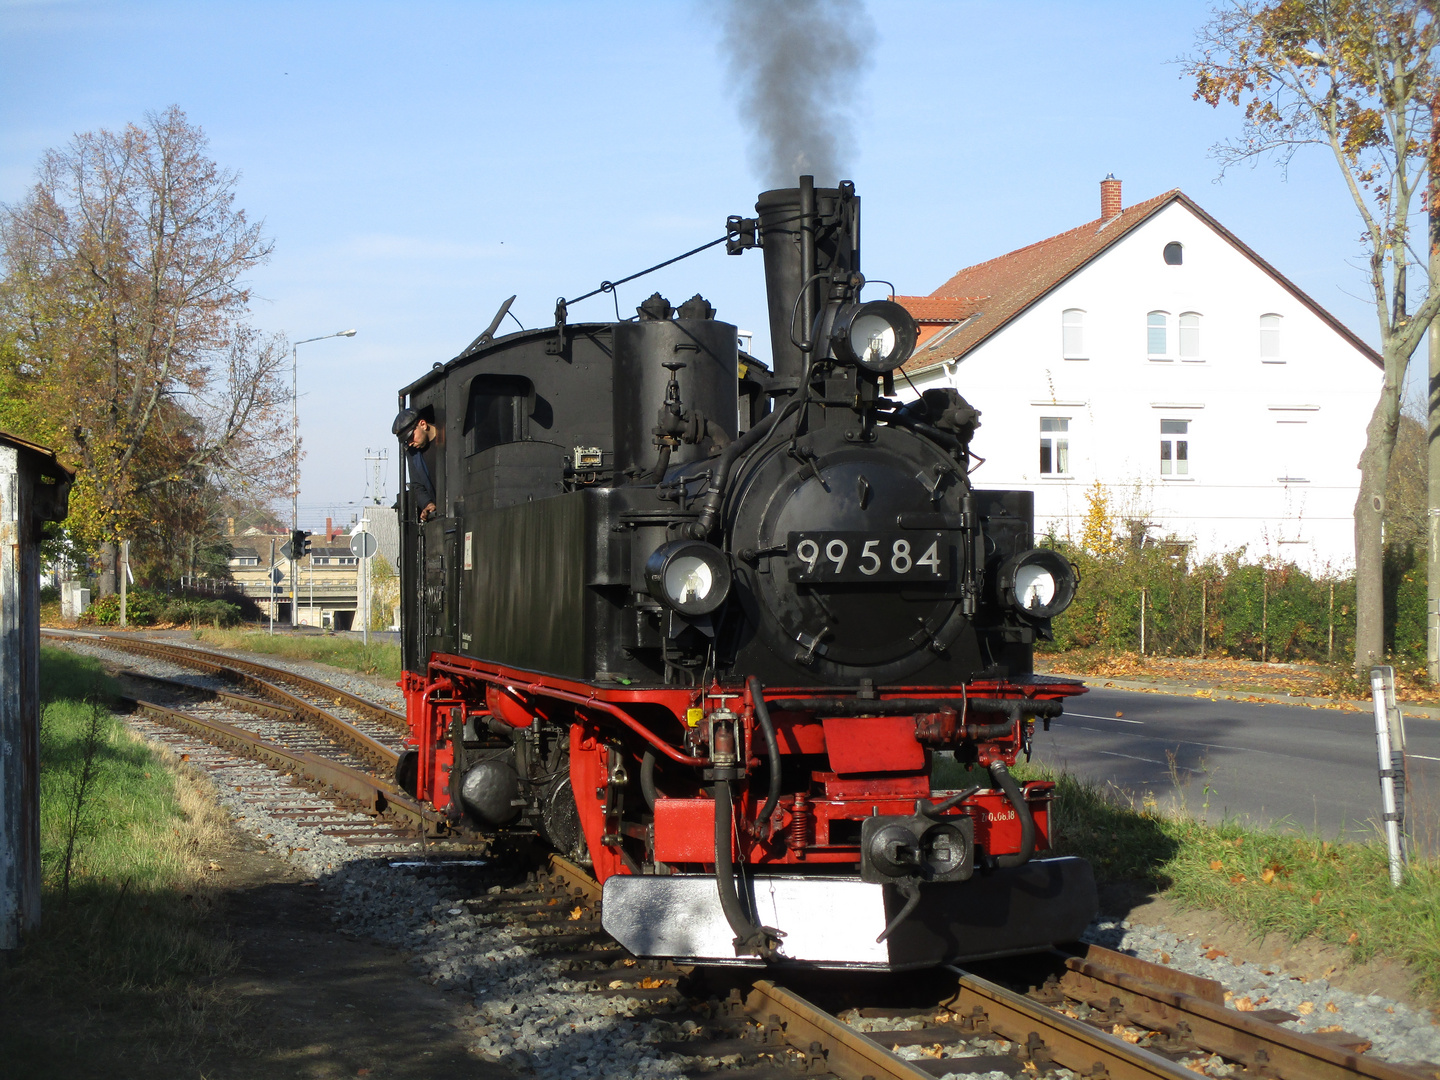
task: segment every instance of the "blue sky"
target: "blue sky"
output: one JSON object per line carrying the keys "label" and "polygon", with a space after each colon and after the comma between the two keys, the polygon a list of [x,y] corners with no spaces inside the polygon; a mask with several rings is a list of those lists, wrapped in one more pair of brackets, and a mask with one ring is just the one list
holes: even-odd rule
{"label": "blue sky", "polygon": [[[0,202],[22,199],[41,153],[81,131],[116,126],[176,103],[209,134],[214,159],[242,173],[238,200],[276,242],[273,260],[254,275],[254,323],[297,340],[355,327],[358,336],[301,346],[302,525],[345,514],[364,495],[366,447],[391,449],[396,390],[473,339],[507,295],[526,327],[551,322],[556,296],[574,296],[721,235],[726,214],[750,212],[764,179],[754,168],[710,6],[692,2],[368,3],[193,3],[0,0]],[[1209,5],[1189,2],[870,2],[869,70],[852,90],[853,138],[844,156],[864,202],[865,271],[907,293],[929,293],[957,270],[1097,217],[1099,180],[1111,172],[1123,180],[1126,205],[1178,186],[1373,345],[1378,337],[1359,268],[1358,221],[1333,164],[1320,149],[1300,155],[1286,176],[1269,164],[1234,170],[1219,184],[1209,146],[1238,130],[1238,113],[1197,104],[1175,60],[1189,49]],[[756,332],[757,353],[768,356],[760,257],[726,257],[720,248],[621,289],[623,315],[657,288],[675,303],[701,291],[726,319]],[[614,317],[604,296],[575,308],[575,319]]]}

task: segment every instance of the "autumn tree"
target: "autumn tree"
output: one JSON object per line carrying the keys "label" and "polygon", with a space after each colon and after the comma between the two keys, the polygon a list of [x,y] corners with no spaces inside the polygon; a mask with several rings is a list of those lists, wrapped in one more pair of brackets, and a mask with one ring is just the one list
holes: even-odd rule
{"label": "autumn tree", "polygon": [[1322,147],[1339,170],[1361,222],[1367,289],[1376,310],[1384,369],[1380,393],[1367,427],[1354,515],[1357,581],[1356,670],[1363,673],[1381,660],[1383,647],[1382,527],[1387,481],[1400,420],[1403,379],[1407,364],[1440,306],[1440,291],[1425,290],[1427,257],[1412,248],[1412,229],[1423,200],[1436,81],[1432,55],[1440,38],[1431,0],[1235,0],[1218,8],[1199,33],[1197,52],[1185,65],[1195,82],[1197,98],[1213,106],[1225,103],[1244,108],[1243,136],[1214,148],[1222,168],[1267,155],[1287,167],[1302,148]]}
{"label": "autumn tree", "polygon": [[267,259],[272,245],[234,202],[238,174],[222,169],[208,155],[208,139],[177,106],[120,130],[85,133],[42,157],[34,186],[18,204],[0,207],[0,391],[7,420],[55,446],[80,467],[71,502],[70,530],[102,557],[101,595],[113,591],[114,542],[147,534],[174,538],[197,526],[191,513],[206,486],[268,500],[286,481],[290,442],[286,421],[285,342],[259,336],[245,321],[251,294],[244,277]]}

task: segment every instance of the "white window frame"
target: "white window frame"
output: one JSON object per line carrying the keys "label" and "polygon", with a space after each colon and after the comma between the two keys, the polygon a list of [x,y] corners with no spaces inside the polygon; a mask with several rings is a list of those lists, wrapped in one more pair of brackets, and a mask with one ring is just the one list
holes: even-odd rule
{"label": "white window frame", "polygon": [[[1286,362],[1283,352],[1282,332],[1283,328],[1283,315],[1271,312],[1259,315],[1258,328],[1258,341],[1259,357],[1262,363],[1275,364],[1282,364]],[[1271,351],[1267,351],[1267,345]]]}
{"label": "white window frame", "polygon": [[1084,323],[1085,309],[1069,308],[1062,311],[1062,357],[1067,360],[1085,360],[1089,358],[1085,348],[1085,328]]}
{"label": "white window frame", "polygon": [[[1172,351],[1173,337],[1172,317],[1169,312],[1161,310],[1147,311],[1146,326],[1146,355],[1149,360],[1159,362],[1173,362],[1174,356]],[[1152,349],[1152,334],[1157,328],[1163,335],[1163,349],[1157,352]],[[1157,317],[1161,320],[1158,325],[1154,321]]]}
{"label": "white window frame", "polygon": [[[1189,417],[1162,417],[1160,421],[1160,478],[1164,481],[1188,481],[1194,479],[1189,466],[1194,459],[1190,452],[1193,434],[1188,427],[1192,421]],[[1183,424],[1183,431],[1166,431],[1166,424]]]}
{"label": "white window frame", "polygon": [[235,566],[259,566],[259,557],[248,557],[240,556],[230,559],[230,565]]}
{"label": "white window frame", "polygon": [[[1043,479],[1068,479],[1074,477],[1071,468],[1070,423],[1072,416],[1043,416],[1039,417],[1040,435],[1039,448],[1041,455],[1039,476]],[[1050,467],[1049,472],[1042,469],[1048,452]]]}
{"label": "white window frame", "polygon": [[1204,361],[1201,339],[1202,318],[1199,312],[1188,311],[1180,314],[1178,318],[1177,340],[1178,356],[1182,362],[1197,363]]}

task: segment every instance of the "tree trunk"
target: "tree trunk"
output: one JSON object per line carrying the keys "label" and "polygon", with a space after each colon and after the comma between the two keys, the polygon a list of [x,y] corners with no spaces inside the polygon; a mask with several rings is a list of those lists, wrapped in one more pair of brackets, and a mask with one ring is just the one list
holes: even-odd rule
{"label": "tree trunk", "polygon": [[97,584],[98,598],[114,595],[117,591],[116,578],[116,561],[117,555],[115,543],[106,541],[100,544],[98,552],[100,567]]}
{"label": "tree trunk", "polygon": [[1354,664],[1356,672],[1368,679],[1370,666],[1382,662],[1384,622],[1383,585],[1383,483],[1375,483],[1374,470],[1362,467],[1362,479],[1355,509],[1356,581],[1356,627]]}
{"label": "tree trunk", "polygon": [[1368,681],[1370,666],[1384,662],[1383,526],[1385,512],[1385,492],[1398,429],[1400,412],[1400,391],[1405,364],[1395,343],[1387,343],[1384,384],[1366,429],[1366,444],[1359,461],[1360,483],[1354,511],[1356,570],[1356,631],[1354,665],[1357,674]]}
{"label": "tree trunk", "polygon": [[[1427,450],[1428,500],[1427,532],[1428,544],[1427,575],[1427,671],[1431,685],[1440,685],[1440,334],[1432,323],[1428,336],[1428,397]],[[1440,96],[1435,96],[1431,104],[1431,130],[1428,167],[1428,275],[1432,290],[1440,280]]]}

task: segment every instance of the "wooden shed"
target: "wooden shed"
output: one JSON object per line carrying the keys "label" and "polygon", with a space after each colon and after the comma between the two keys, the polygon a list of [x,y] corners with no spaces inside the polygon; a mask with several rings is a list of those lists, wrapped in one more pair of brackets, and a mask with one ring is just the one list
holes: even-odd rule
{"label": "wooden shed", "polygon": [[38,926],[40,919],[39,748],[39,547],[43,523],[65,519],[73,471],[59,462],[51,450],[0,431],[0,951],[18,947],[23,933]]}

